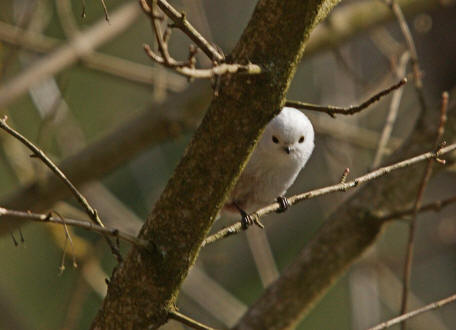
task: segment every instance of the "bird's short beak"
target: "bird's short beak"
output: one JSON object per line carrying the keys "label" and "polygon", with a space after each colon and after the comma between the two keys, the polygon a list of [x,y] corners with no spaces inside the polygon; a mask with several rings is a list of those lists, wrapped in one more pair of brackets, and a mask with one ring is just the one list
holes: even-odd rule
{"label": "bird's short beak", "polygon": [[288,154],[290,154],[293,149],[291,148],[293,147],[287,146],[285,147],[284,148],[285,152]]}

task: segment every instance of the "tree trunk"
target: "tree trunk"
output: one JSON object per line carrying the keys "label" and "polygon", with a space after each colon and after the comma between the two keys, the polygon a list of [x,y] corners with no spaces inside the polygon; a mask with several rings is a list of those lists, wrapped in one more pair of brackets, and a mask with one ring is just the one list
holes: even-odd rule
{"label": "tree trunk", "polygon": [[168,320],[168,312],[173,309],[179,287],[196,258],[201,245],[226,197],[246,162],[248,157],[264,127],[280,109],[286,93],[311,31],[339,1],[337,0],[260,0],[246,29],[230,57],[230,61],[237,63],[246,63],[250,61],[261,66],[264,73],[256,76],[234,76],[221,78],[219,96],[214,98],[209,109],[169,182],[142,229],[139,237],[151,241],[149,252],[133,249],[122,264],[115,269],[102,308],[91,326],[95,329],[137,329],[156,328]]}

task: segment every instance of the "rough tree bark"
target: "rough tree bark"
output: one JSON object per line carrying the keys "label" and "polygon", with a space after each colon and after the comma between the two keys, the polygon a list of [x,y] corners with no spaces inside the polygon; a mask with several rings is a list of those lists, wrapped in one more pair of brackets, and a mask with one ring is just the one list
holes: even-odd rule
{"label": "rough tree bark", "polygon": [[166,322],[169,310],[173,309],[179,287],[197,256],[200,246],[234,182],[242,169],[258,137],[267,123],[280,108],[297,64],[301,58],[307,40],[311,31],[328,13],[339,0],[291,0],[287,1],[273,0],[260,0],[246,29],[230,57],[233,62],[240,63],[250,61],[261,66],[265,72],[257,76],[237,76],[221,79],[220,96],[215,98],[187,150],[141,231],[140,236],[151,241],[150,252],[133,249],[122,264],[115,269],[102,308],[92,324],[93,329],[142,328],[155,328]]}

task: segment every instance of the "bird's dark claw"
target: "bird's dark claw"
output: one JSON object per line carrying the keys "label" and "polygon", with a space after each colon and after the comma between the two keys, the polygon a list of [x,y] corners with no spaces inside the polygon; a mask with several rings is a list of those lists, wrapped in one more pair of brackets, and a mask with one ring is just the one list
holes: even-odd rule
{"label": "bird's dark claw", "polygon": [[241,215],[241,226],[243,230],[245,230],[250,226],[254,224],[261,228],[263,230],[264,226],[260,221],[258,215],[254,214],[253,215],[253,216],[248,214],[235,202],[233,202],[234,205],[238,210]]}
{"label": "bird's dark claw", "polygon": [[245,230],[251,225],[254,223],[253,219],[244,211],[242,211],[241,214],[242,218],[241,219],[241,225],[243,230]]}
{"label": "bird's dark claw", "polygon": [[277,202],[278,202],[280,206],[276,213],[282,213],[286,211],[290,205],[289,201],[288,200],[285,196],[281,196],[277,197]]}

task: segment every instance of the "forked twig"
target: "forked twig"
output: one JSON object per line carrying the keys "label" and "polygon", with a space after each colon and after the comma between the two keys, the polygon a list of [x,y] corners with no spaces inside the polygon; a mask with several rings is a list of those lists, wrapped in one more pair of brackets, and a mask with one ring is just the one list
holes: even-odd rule
{"label": "forked twig", "polygon": [[89,204],[86,199],[65,175],[43,151],[37,147],[30,141],[18,132],[12,128],[7,124],[7,115],[2,119],[0,119],[0,127],[24,144],[28,148],[34,153],[29,157],[39,158],[50,170],[56,174],[69,189],[73,194],[92,220],[93,221],[102,227],[104,226],[98,216],[97,212]]}
{"label": "forked twig", "polygon": [[114,238],[123,240],[139,248],[148,249],[149,243],[148,241],[141,239],[120,230],[106,227],[102,227],[98,225],[88,221],[72,219],[60,217],[54,217],[51,213],[45,214],[35,213],[27,211],[22,211],[12,210],[0,207],[0,217],[3,216],[30,221],[39,222],[52,223],[62,225],[67,225],[84,229],[90,231],[96,232],[103,235],[108,235]]}
{"label": "forked twig", "polygon": [[[224,63],[224,55],[203,38],[190,24],[187,20],[184,14],[179,12],[163,0],[139,0],[143,10],[150,18],[157,44],[158,52],[156,53],[149,44],[145,44],[144,49],[149,58],[157,63],[173,70],[180,74],[189,78],[212,78],[227,74],[243,73],[246,74],[258,74],[262,72],[261,68],[257,65],[249,63],[247,64],[230,64]],[[169,54],[168,43],[171,33],[171,28],[179,28],[193,40],[197,46],[190,45],[188,59],[185,61],[177,61]],[[206,69],[196,69],[196,54],[198,49],[202,49],[211,60],[212,64],[212,68]],[[162,14],[158,12],[158,6],[162,9],[165,15],[175,21],[162,31],[162,26],[165,18]]]}
{"label": "forked twig", "polygon": [[[177,27],[191,39],[212,61],[219,63],[224,61],[224,55],[215,47],[200,34],[189,22],[186,18],[186,14],[181,13],[172,6],[165,0],[157,0],[156,2],[159,7],[174,23],[171,27]],[[140,0],[141,5],[144,11],[148,14],[152,12],[151,7],[145,0]]]}
{"label": "forked twig", "polygon": [[208,79],[210,78],[227,74],[241,73],[250,74],[259,74],[262,72],[260,66],[253,64],[248,64],[244,65],[240,64],[229,64],[223,63],[212,67],[208,69],[197,69],[188,63],[182,62],[176,62],[170,58],[170,60],[174,61],[168,64],[164,58],[154,53],[149,45],[145,44],[144,49],[147,55],[156,62],[170,68],[172,68],[178,73],[187,77],[192,78],[204,78]]}
{"label": "forked twig", "polygon": [[360,104],[359,105],[347,107],[327,106],[316,105],[304,102],[287,100],[284,105],[287,106],[294,107],[298,109],[315,111],[320,112],[324,112],[331,116],[331,117],[335,118],[335,114],[350,115],[360,112],[390,93],[406,84],[407,80],[408,79],[404,78],[397,83],[379,92]]}
{"label": "forked twig", "polygon": [[[33,152],[31,156],[38,158],[65,184],[76,198],[79,203],[84,209],[94,223],[104,228],[104,226],[96,210],[92,208],[86,199],[65,175],[43,151],[37,147],[30,141],[7,124],[7,115],[2,119],[0,119],[0,127],[8,133],[17,139]],[[112,252],[120,262],[122,258],[118,249],[114,246],[109,237],[105,235],[105,239],[110,247]]]}

